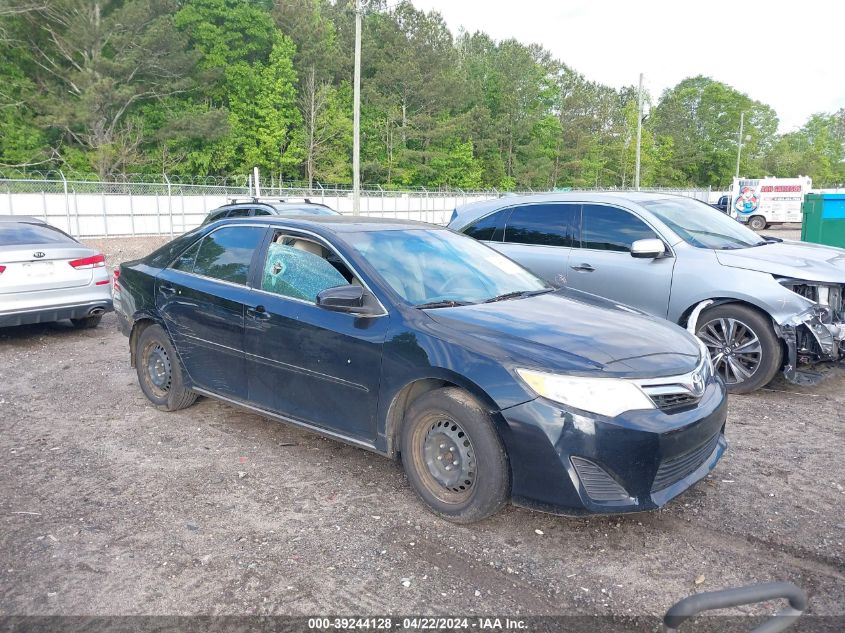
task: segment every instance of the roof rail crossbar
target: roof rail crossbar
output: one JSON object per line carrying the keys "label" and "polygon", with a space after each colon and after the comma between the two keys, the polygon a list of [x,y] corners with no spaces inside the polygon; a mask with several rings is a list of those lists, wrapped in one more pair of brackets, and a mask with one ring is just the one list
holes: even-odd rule
{"label": "roof rail crossbar", "polygon": [[228,204],[255,203],[261,202],[270,203],[297,203],[299,202],[327,208],[332,208],[323,203],[313,201],[309,198],[296,199],[269,197],[235,197],[228,200]]}

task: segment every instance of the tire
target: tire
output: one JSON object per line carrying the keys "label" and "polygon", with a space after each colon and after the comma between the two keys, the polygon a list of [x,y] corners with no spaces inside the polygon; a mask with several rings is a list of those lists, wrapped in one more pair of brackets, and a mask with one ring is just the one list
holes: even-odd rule
{"label": "tire", "polygon": [[139,336],[135,349],[136,369],[140,386],[145,395],[160,411],[176,411],[191,406],[196,400],[198,395],[185,387],[182,369],[178,356],[167,334],[160,325],[150,325]]}
{"label": "tire", "polygon": [[[755,309],[739,304],[722,304],[703,310],[696,327],[698,336],[710,350],[716,373],[722,377],[730,393],[739,394],[750,393],[770,383],[781,367],[783,358],[783,349],[769,318]],[[737,353],[738,348],[746,353]]]}
{"label": "tire", "polygon": [[749,223],[750,228],[757,231],[764,230],[768,227],[768,225],[764,217],[760,216],[752,216],[749,220],[748,225]]}
{"label": "tire", "polygon": [[84,329],[92,329],[97,327],[100,323],[102,319],[102,316],[91,316],[93,317],[88,317],[76,319],[70,319],[75,329],[81,330]]}
{"label": "tire", "polygon": [[452,522],[465,524],[479,521],[494,514],[506,504],[510,495],[510,481],[507,455],[490,417],[474,399],[462,389],[447,387],[425,393],[411,404],[403,424],[400,443],[402,462],[410,484],[421,499],[435,514]]}

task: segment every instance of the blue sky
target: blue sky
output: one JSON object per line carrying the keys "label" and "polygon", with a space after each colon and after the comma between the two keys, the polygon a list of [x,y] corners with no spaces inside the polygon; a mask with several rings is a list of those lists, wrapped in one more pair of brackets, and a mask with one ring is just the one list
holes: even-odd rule
{"label": "blue sky", "polygon": [[755,0],[713,0],[693,3],[688,0],[585,0],[411,0],[417,8],[441,12],[452,32],[483,30],[496,39],[515,38],[526,43],[537,42],[551,51],[554,55],[589,78],[616,87],[636,85],[640,71],[645,74],[645,85],[656,102],[662,90],[689,76],[703,74],[729,84],[752,97],[773,107],[779,115],[781,133],[800,127],[813,112],[831,112],[845,106],[845,52],[841,36],[834,33],[845,24],[845,1],[805,0],[799,3]]}

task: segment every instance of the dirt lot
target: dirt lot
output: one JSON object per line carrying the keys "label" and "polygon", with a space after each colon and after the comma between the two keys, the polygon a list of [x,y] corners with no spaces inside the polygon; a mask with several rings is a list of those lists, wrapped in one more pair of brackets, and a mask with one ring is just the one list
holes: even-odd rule
{"label": "dirt lot", "polygon": [[[398,463],[205,399],[181,412],[168,414],[149,407],[128,364],[127,344],[110,313],[97,330],[75,331],[67,323],[0,330],[0,452],[4,467],[0,483],[0,614],[374,614],[378,613],[655,614],[690,593],[759,581],[791,580],[809,591],[812,614],[845,615],[845,419],[845,371],[834,370],[815,388],[790,386],[779,380],[758,394],[731,398],[728,432],[730,447],[714,474],[659,512],[619,517],[560,518],[512,507],[475,526],[453,526],[430,515],[410,491]],[[113,262],[142,254],[113,240],[104,247]]]}

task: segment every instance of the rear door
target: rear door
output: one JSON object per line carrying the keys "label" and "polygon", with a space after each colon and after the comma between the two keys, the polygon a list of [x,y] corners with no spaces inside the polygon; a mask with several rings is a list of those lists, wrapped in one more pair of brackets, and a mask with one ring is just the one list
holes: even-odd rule
{"label": "rear door", "polygon": [[575,241],[576,221],[580,208],[579,203],[540,203],[515,206],[507,221],[504,233],[504,243],[494,246],[504,254],[513,259],[554,285],[567,285],[567,266],[569,253]]}
{"label": "rear door", "polygon": [[251,302],[252,291],[247,286],[252,261],[265,234],[267,227],[230,225],[216,229],[191,246],[169,267],[161,272],[156,281],[156,305],[175,344],[186,371],[197,386],[218,394],[242,400],[248,397],[243,347],[244,307]]}
{"label": "rear door", "polygon": [[650,226],[632,212],[615,206],[603,204],[583,204],[580,232],[580,239],[569,255],[568,286],[614,300],[664,318],[667,314],[675,258],[671,256],[654,259],[640,259],[630,256],[631,245],[635,240],[660,238]]}

